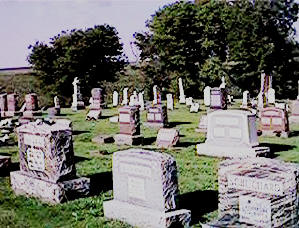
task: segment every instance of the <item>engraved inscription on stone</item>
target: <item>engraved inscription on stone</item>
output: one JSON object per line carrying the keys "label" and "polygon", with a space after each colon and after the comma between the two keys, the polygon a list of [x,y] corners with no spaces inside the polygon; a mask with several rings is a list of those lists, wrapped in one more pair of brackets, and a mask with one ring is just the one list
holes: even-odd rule
{"label": "engraved inscription on stone", "polygon": [[213,129],[214,137],[225,137],[225,128],[219,128],[216,127]]}
{"label": "engraved inscription on stone", "polygon": [[240,139],[242,138],[242,134],[241,129],[235,128],[230,128],[229,131],[229,137],[233,138]]}
{"label": "engraved inscription on stone", "polygon": [[24,134],[24,144],[27,145],[39,147],[44,147],[45,143],[44,145],[44,138],[38,135],[36,135]]}
{"label": "engraved inscription on stone", "polygon": [[130,176],[128,176],[128,196],[132,198],[136,198],[140,199],[145,200],[145,180],[142,178]]}
{"label": "engraved inscription on stone", "polygon": [[149,120],[154,120],[154,114],[152,113],[148,113],[147,118]]}
{"label": "engraved inscription on stone", "polygon": [[230,188],[242,190],[246,190],[255,192],[259,192],[267,194],[283,196],[284,192],[283,191],[283,183],[281,182],[269,180],[259,179],[253,177],[249,177],[233,175],[228,175],[228,187]]}
{"label": "engraved inscription on stone", "polygon": [[156,114],[155,117],[156,120],[161,121],[162,120],[162,116],[159,112],[159,114]]}
{"label": "engraved inscription on stone", "polygon": [[239,124],[239,120],[238,118],[226,117],[218,117],[214,119],[216,120],[215,121],[217,125],[233,126],[238,126]]}
{"label": "engraved inscription on stone", "polygon": [[131,174],[135,175],[139,175],[141,176],[150,178],[151,176],[151,169],[152,168],[138,165],[135,165],[127,163],[121,163],[120,166],[120,172],[123,173]]}
{"label": "engraved inscription on stone", "polygon": [[270,125],[270,118],[268,118],[262,117],[261,120],[262,124]]}
{"label": "engraved inscription on stone", "polygon": [[241,195],[239,198],[239,208],[240,222],[243,222],[263,227],[271,227],[271,203],[269,200],[248,196]]}
{"label": "engraved inscription on stone", "polygon": [[42,150],[33,148],[28,148],[27,151],[27,157],[28,167],[30,170],[43,171],[45,170],[45,165],[44,154]]}

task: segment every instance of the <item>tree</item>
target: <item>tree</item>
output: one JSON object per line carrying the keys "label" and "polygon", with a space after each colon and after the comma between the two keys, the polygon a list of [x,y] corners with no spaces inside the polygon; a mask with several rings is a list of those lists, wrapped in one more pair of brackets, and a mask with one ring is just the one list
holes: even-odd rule
{"label": "tree", "polygon": [[123,68],[127,61],[123,53],[122,45],[120,42],[115,28],[105,24],[84,30],[78,30],[64,31],[50,39],[50,44],[38,42],[28,48],[32,50],[28,58],[29,63],[32,64],[34,70],[40,78],[46,91],[54,95],[59,95],[69,101],[73,92],[72,81],[77,76],[80,80],[83,94],[86,98],[90,96],[90,90],[95,87],[105,87],[105,82],[111,82],[116,81],[117,75]]}

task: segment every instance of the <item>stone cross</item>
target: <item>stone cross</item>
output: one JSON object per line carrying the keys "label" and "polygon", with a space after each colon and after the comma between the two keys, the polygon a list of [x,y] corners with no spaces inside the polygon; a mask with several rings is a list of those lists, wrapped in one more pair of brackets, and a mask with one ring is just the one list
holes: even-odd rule
{"label": "stone cross", "polygon": [[80,91],[80,82],[78,78],[79,77],[75,77],[73,83],[72,82],[74,90],[73,96],[72,109],[73,111],[77,111],[79,109],[84,109],[85,107],[84,102],[82,100],[82,95]]}
{"label": "stone cross", "polygon": [[183,79],[179,78],[179,94],[180,92],[179,99],[179,103],[183,104],[186,103],[186,98],[184,92],[182,80]]}

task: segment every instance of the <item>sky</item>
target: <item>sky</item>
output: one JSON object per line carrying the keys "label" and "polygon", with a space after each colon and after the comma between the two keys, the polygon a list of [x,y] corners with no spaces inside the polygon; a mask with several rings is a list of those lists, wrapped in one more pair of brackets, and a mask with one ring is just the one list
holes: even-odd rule
{"label": "sky", "polygon": [[[28,46],[38,41],[49,42],[49,38],[55,36],[63,30],[80,29],[88,28],[105,23],[115,27],[118,32],[124,47],[125,53],[131,61],[135,60],[131,47],[130,42],[134,41],[133,34],[139,32],[146,30],[145,21],[160,8],[177,0],[0,0],[0,68],[29,66],[26,60],[29,53]],[[299,23],[296,23],[297,30],[299,31]],[[299,40],[299,35],[296,39]]]}

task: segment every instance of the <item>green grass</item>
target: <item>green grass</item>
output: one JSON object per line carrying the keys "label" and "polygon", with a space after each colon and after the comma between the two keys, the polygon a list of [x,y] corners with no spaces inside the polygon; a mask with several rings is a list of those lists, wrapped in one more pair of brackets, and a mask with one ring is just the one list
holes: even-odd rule
{"label": "green grass", "polygon": [[[76,165],[78,175],[83,176],[97,175],[100,177],[97,184],[100,192],[94,196],[74,200],[60,205],[52,206],[42,203],[38,199],[15,196],[10,187],[9,177],[0,177],[0,227],[122,227],[131,227],[123,222],[107,220],[103,215],[103,201],[113,198],[110,175],[112,164],[111,160],[113,152],[129,148],[128,146],[118,146],[114,144],[97,145],[90,140],[99,134],[115,135],[119,129],[118,124],[109,122],[109,117],[117,114],[117,108],[104,109],[102,119],[95,122],[85,121],[86,110],[74,113],[68,109],[63,109],[62,113],[73,121],[75,154],[78,159]],[[204,134],[194,132],[203,111],[199,113],[190,113],[185,106],[179,106],[179,108],[167,113],[171,126],[179,130],[181,135],[180,144],[175,148],[162,151],[172,155],[176,158],[179,174],[178,178],[180,191],[180,207],[191,209],[194,227],[201,227],[200,222],[205,222],[217,217],[217,169],[220,159],[201,156],[197,156],[195,150],[196,143],[205,141]],[[260,142],[268,145],[275,153],[276,159],[299,163],[299,125],[292,125],[293,136],[286,139],[282,138],[260,137]],[[155,146],[156,130],[142,126],[142,133],[147,143],[143,148],[160,151]],[[11,154],[14,162],[18,162],[18,150],[16,145],[0,148],[0,152]],[[142,122],[146,121],[144,111],[141,117]]]}

